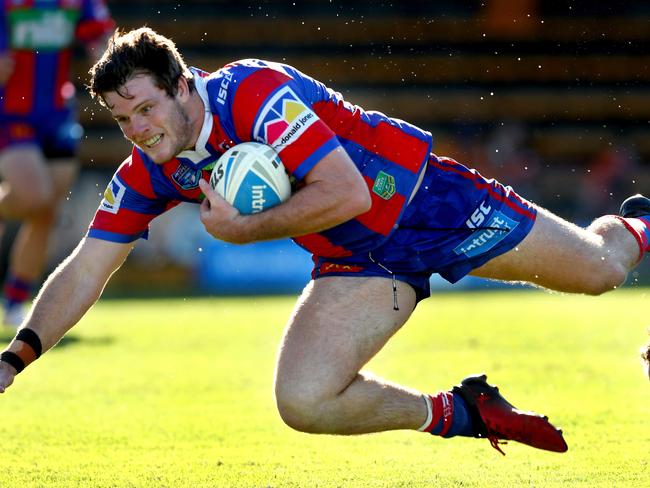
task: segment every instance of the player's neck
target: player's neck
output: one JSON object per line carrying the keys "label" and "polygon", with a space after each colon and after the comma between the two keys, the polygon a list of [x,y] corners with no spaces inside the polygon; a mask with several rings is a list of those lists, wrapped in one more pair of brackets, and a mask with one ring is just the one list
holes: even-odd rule
{"label": "player's neck", "polygon": [[206,109],[202,99],[198,92],[195,89],[191,94],[191,96],[188,102],[187,113],[190,120],[190,124],[192,132],[191,145],[190,149],[192,150],[196,148],[196,144],[202,130],[205,118],[205,113]]}

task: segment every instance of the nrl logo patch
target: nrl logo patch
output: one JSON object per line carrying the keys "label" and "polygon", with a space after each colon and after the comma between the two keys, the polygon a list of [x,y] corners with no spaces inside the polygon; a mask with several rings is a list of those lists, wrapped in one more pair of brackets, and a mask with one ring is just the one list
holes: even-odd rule
{"label": "nrl logo patch", "polygon": [[376,177],[374,184],[372,188],[372,191],[383,199],[388,200],[395,194],[396,190],[395,184],[395,180],[393,176],[382,171],[380,171]]}
{"label": "nrl logo patch", "polygon": [[202,170],[189,167],[189,166],[181,164],[177,169],[171,176],[172,180],[183,190],[190,190],[198,187],[198,183],[201,178],[202,174]]}

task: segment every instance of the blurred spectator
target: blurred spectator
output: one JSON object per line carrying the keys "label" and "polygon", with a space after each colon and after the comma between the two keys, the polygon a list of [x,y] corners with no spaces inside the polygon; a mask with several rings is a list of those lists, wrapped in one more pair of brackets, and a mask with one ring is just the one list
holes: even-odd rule
{"label": "blurred spectator", "polygon": [[41,277],[47,252],[47,244],[59,203],[66,196],[77,174],[78,164],[74,156],[83,131],[77,120],[75,104],[75,88],[70,79],[71,50],[75,41],[83,45],[90,57],[101,56],[105,41],[115,26],[103,0],[84,0],[61,2],[15,0],[1,3],[0,12],[0,178],[0,219],[20,220],[21,224],[11,250],[4,286],[4,324],[18,327],[24,315],[24,303],[30,296],[33,286]]}

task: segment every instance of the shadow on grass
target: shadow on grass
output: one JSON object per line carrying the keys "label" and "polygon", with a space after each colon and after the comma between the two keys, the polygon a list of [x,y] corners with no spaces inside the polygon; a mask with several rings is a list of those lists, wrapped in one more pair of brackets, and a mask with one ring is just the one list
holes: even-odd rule
{"label": "shadow on grass", "polygon": [[[114,343],[114,338],[108,336],[104,337],[87,338],[83,339],[75,335],[69,335],[63,337],[59,343],[54,347],[58,350],[59,349],[77,345],[96,346],[105,346]],[[0,328],[0,348],[9,343],[15,335],[16,331],[5,327]]]}

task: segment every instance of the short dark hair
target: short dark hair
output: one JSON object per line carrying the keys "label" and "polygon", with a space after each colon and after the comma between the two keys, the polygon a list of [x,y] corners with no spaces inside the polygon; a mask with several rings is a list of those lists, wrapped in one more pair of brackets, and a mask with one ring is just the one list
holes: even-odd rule
{"label": "short dark hair", "polygon": [[112,90],[125,97],[125,93],[119,91],[123,85],[136,75],[144,74],[152,77],[156,86],[162,89],[171,97],[176,96],[179,78],[183,75],[187,80],[192,92],[194,88],[194,79],[173,41],[159,34],[147,27],[142,27],[125,33],[118,29],[110,38],[106,49],[101,58],[90,70],[90,81],[88,89],[92,97],[99,100],[102,105],[107,106],[104,95]]}

